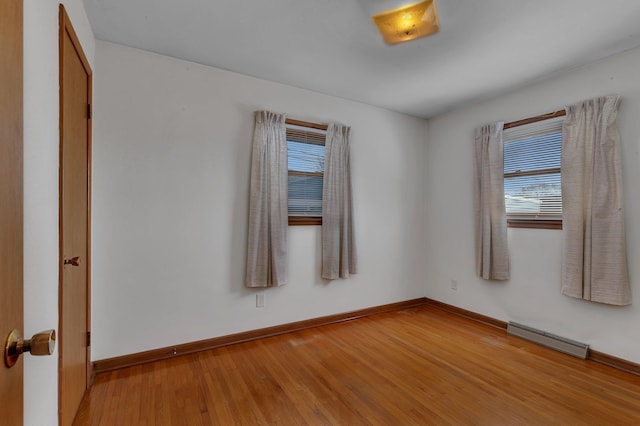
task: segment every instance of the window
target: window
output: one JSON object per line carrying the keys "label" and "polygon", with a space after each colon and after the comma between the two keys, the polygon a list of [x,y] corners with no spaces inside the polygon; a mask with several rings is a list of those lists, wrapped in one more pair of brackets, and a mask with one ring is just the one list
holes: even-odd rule
{"label": "window", "polygon": [[564,115],[562,111],[552,114],[553,118],[531,119],[507,124],[503,133],[504,149],[504,181],[505,203],[508,227],[561,229],[562,221],[561,164],[562,126]]}
{"label": "window", "polygon": [[289,225],[322,225],[322,204],[325,150],[326,126],[287,119],[287,128],[286,132],[288,156],[288,207]]}

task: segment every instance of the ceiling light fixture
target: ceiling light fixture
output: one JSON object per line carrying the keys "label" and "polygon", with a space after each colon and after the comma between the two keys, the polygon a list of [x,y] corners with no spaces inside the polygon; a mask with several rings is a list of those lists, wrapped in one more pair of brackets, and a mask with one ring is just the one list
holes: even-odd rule
{"label": "ceiling light fixture", "polygon": [[[438,32],[440,25],[435,0],[428,0],[417,2],[415,0],[410,2],[404,1],[398,6],[398,1],[395,1],[396,9],[384,10],[372,16],[372,19],[378,28],[384,40],[388,44],[395,44],[404,42],[427,36]],[[388,5],[389,1],[378,3]]]}

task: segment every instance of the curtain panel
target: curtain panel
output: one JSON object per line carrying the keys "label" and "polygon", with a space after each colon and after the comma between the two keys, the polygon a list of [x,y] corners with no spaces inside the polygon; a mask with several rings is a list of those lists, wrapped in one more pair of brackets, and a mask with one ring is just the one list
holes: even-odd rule
{"label": "curtain panel", "polygon": [[510,276],[507,237],[507,225],[504,192],[503,122],[478,127],[475,131],[474,152],[474,201],[476,274],[486,280],[508,280]]}
{"label": "curtain panel", "polygon": [[327,130],[325,148],[325,166],[323,184],[323,213],[322,236],[322,278],[331,280],[339,278],[347,278],[351,274],[357,274],[357,256],[354,232],[354,225],[350,162],[350,127],[337,124],[330,124]]}
{"label": "curtain panel", "polygon": [[250,189],[248,236],[245,287],[268,287],[286,284],[287,278],[288,172],[285,115],[264,111],[256,111],[252,153]]}
{"label": "curtain panel", "polygon": [[623,207],[622,175],[619,136],[616,122],[619,100],[618,96],[606,96],[578,103],[567,107],[567,115],[563,127],[562,158],[561,156],[563,212],[562,293],[571,297],[615,305],[627,305],[631,303],[631,296],[628,272]]}

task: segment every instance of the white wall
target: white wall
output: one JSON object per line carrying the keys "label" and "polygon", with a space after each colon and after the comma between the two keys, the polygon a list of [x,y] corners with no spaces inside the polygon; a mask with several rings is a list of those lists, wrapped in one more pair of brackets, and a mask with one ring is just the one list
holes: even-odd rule
{"label": "white wall", "polygon": [[[24,335],[29,336],[38,331],[58,327],[58,179],[59,121],[58,0],[24,0],[24,259],[25,263],[24,280]],[[57,425],[58,411],[57,387],[58,355],[57,350],[52,357],[24,357],[25,366],[24,371],[25,396],[24,405],[24,425]],[[81,0],[65,0],[64,4],[88,59],[93,68],[95,43],[91,29]]]}
{"label": "white wall", "polygon": [[[603,60],[490,101],[452,111],[429,121],[426,168],[428,249],[424,258],[427,263],[427,297],[506,321],[511,320],[590,344],[593,349],[636,362],[640,362],[640,342],[637,331],[640,323],[640,263],[636,261],[640,256],[640,194],[636,188],[640,178],[639,148],[640,144],[640,84],[637,71],[640,67],[640,50],[635,49]],[[548,112],[580,100],[613,93],[621,94],[622,101],[618,117],[622,141],[624,190],[628,251],[633,300],[633,305],[628,307],[613,307],[569,298],[560,294],[561,230],[508,229],[511,259],[511,280],[507,282],[485,282],[475,276],[473,231],[472,162],[472,147],[473,129],[479,125],[500,120],[510,121]],[[457,279],[459,283],[457,292],[450,288],[450,279]]]}
{"label": "white wall", "polygon": [[[93,201],[92,359],[100,359],[420,297],[424,295],[423,258],[423,165],[426,122],[374,107],[99,41],[96,50],[98,72],[95,79]],[[320,279],[320,227],[289,227],[289,283],[284,287],[261,290],[266,296],[266,308],[255,308],[255,290],[244,289],[245,246],[247,229],[249,171],[254,111],[262,109],[285,113],[294,118],[318,122],[341,122],[352,126],[352,160],[360,273],[346,280],[327,282]]]}

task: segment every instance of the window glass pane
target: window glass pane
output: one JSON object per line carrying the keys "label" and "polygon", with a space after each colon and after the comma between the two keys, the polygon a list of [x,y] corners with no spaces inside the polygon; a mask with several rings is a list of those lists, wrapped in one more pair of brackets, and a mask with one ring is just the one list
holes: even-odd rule
{"label": "window glass pane", "polygon": [[289,174],[288,185],[288,210],[290,216],[322,216],[322,200],[323,176],[302,176]]}
{"label": "window glass pane", "polygon": [[560,157],[562,138],[562,132],[520,140],[515,141],[504,144],[504,173],[523,172],[556,168],[560,168]]}
{"label": "window glass pane", "polygon": [[[505,204],[507,215],[536,219],[561,218],[562,212],[561,175],[558,171],[561,166],[562,132],[563,117],[558,117],[506,129],[503,134],[504,148],[504,174],[526,174],[526,176],[519,176],[505,177],[504,187],[505,191]],[[555,169],[555,173],[548,172]]]}
{"label": "window glass pane", "polygon": [[306,143],[289,139],[287,142],[288,152],[288,167],[289,171],[288,182],[288,210],[289,216],[310,216],[315,217],[322,216],[323,177],[325,152],[325,146],[314,143]]}
{"label": "window glass pane", "polygon": [[517,213],[535,216],[540,215],[548,215],[561,216],[562,212],[562,199],[560,177],[560,173],[551,174],[506,178],[504,183],[505,191],[505,205],[507,214],[512,214]]}
{"label": "window glass pane", "polygon": [[289,140],[287,141],[288,157],[288,168],[290,171],[322,173],[324,169],[325,146],[321,145],[297,142]]}

